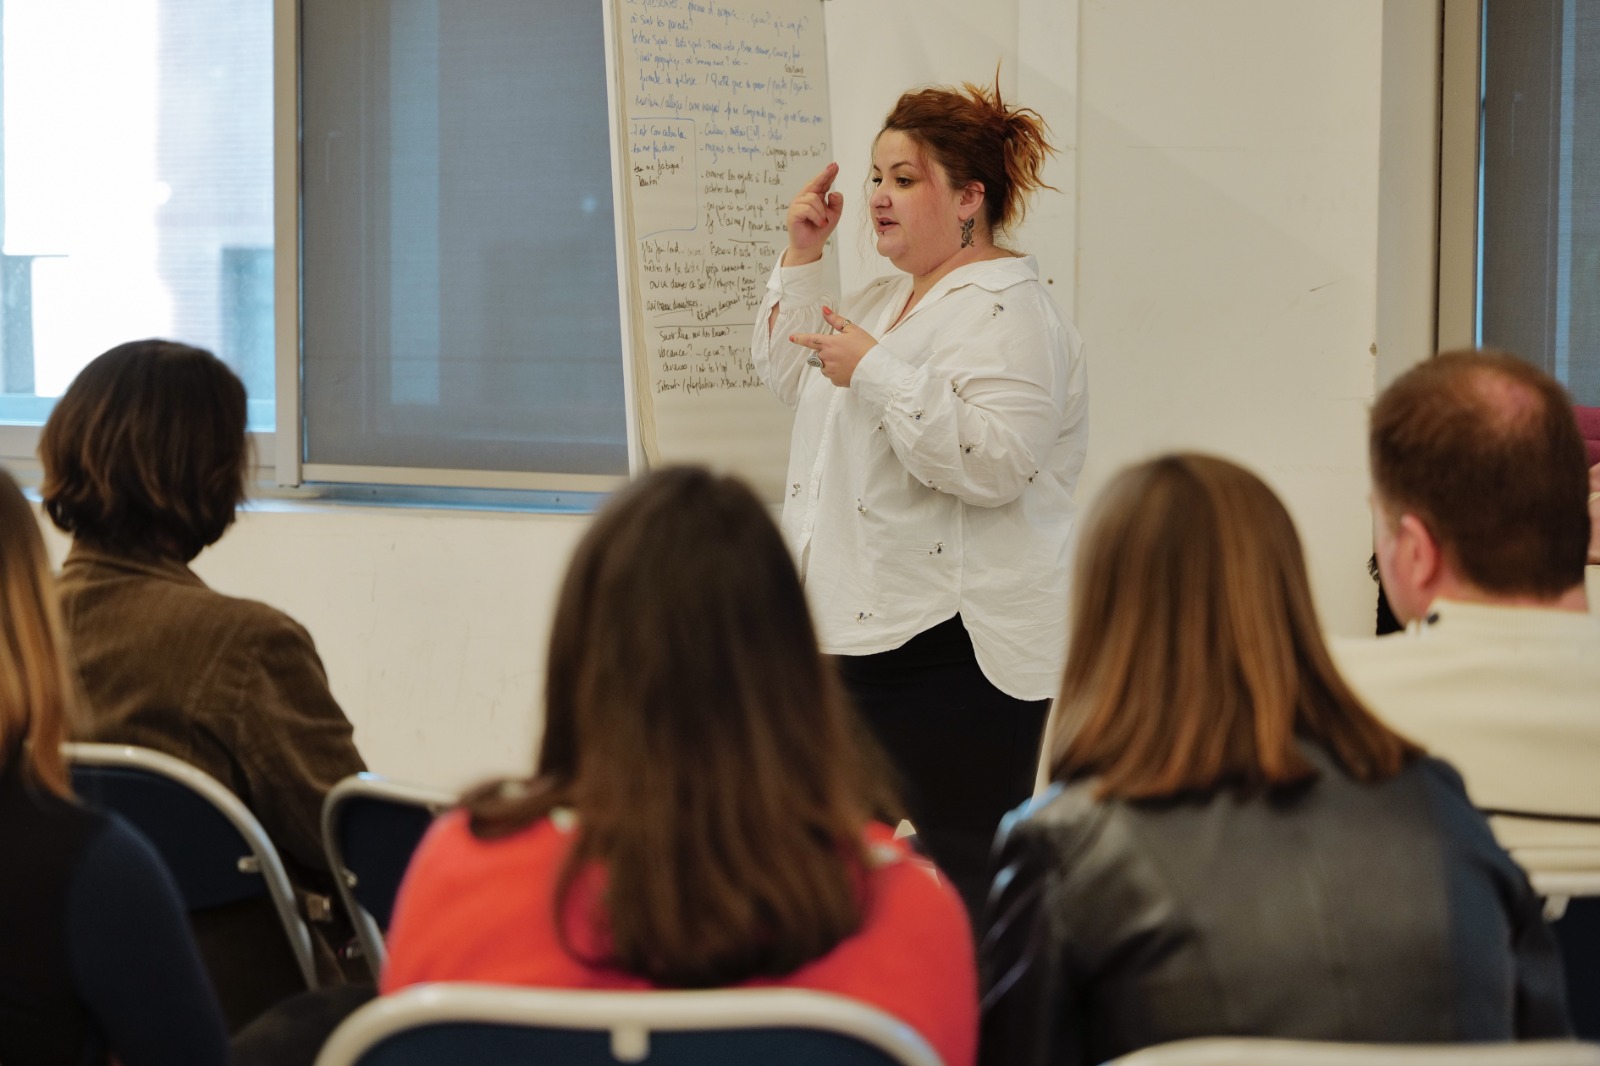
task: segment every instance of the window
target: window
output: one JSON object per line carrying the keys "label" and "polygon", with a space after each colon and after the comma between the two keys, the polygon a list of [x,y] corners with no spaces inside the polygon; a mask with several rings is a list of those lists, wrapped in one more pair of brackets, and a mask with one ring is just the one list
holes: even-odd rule
{"label": "window", "polygon": [[3,127],[0,193],[0,421],[38,425],[84,363],[115,343],[150,336],[170,336],[210,348],[232,365],[248,385],[252,428],[270,430],[274,423],[273,288],[272,1],[268,0],[0,0],[0,123]]}
{"label": "window", "polygon": [[1508,349],[1540,366],[1566,385],[1578,404],[1600,405],[1600,159],[1600,5],[1584,0],[1483,0],[1481,16],[1481,141],[1476,336],[1480,344]]}
{"label": "window", "polygon": [[612,479],[629,468],[603,3],[598,0],[345,0],[301,5],[303,458],[305,479],[484,486],[549,485],[551,474]]}
{"label": "window", "polygon": [[[605,0],[0,0],[0,423],[38,426],[81,366],[105,349],[126,340],[160,335],[208,347],[231,364],[248,386],[252,430],[275,432],[278,481],[569,490],[610,488],[630,467]],[[37,430],[0,429],[0,448],[16,460],[30,456]]]}

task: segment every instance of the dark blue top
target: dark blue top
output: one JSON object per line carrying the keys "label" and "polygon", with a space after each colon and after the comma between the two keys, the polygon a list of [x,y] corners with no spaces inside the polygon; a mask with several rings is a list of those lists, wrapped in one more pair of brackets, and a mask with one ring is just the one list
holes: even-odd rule
{"label": "dark blue top", "polygon": [[207,980],[172,878],[148,843],[120,819],[84,808],[25,781],[12,760],[0,774],[0,1062],[8,1066],[90,1066],[113,1054],[123,1066],[204,1066],[227,1063],[227,1039],[213,990]]}

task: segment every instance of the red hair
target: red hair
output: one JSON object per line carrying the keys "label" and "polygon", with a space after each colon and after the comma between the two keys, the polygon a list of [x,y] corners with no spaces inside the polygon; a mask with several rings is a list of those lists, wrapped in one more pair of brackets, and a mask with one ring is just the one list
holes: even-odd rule
{"label": "red hair", "polygon": [[985,221],[991,231],[1005,230],[1025,215],[1027,195],[1040,188],[1055,189],[1041,180],[1046,158],[1056,150],[1048,141],[1048,128],[1041,116],[1031,109],[1007,106],[1002,99],[997,79],[991,90],[966,82],[959,91],[941,86],[904,93],[884,121],[882,131],[898,130],[931,154],[947,174],[954,189],[976,182],[983,186],[985,198]]}

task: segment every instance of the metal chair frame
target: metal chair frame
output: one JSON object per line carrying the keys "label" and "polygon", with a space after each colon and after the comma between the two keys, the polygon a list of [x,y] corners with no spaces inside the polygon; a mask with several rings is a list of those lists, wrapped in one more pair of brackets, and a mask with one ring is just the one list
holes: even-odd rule
{"label": "metal chair frame", "polygon": [[343,779],[330,790],[324,801],[321,820],[323,845],[341,902],[350,919],[363,953],[375,980],[379,978],[386,958],[385,931],[370,912],[356,900],[354,889],[360,884],[361,871],[349,869],[340,838],[340,818],[352,800],[372,800],[425,810],[436,816],[455,804],[456,796],[440,790],[394,781],[372,773],[362,772]]}
{"label": "metal chair frame", "polygon": [[[242,873],[259,875],[282,925],[299,968],[310,990],[318,986],[311,934],[299,912],[294,890],[275,846],[250,810],[227,788],[211,776],[178,758],[144,747],[94,743],[66,743],[61,749],[69,765],[134,770],[178,784],[220,813],[237,832],[248,853],[237,858],[237,869]],[[164,856],[170,867],[174,860]]]}
{"label": "metal chair frame", "polygon": [[[481,1024],[498,1027],[526,1027],[561,1032],[609,1032],[610,1063],[649,1062],[651,1034],[665,1032],[724,1033],[775,1028],[811,1030],[843,1036],[876,1050],[901,1066],[944,1066],[927,1041],[903,1021],[856,1001],[826,993],[797,989],[749,989],[623,992],[555,990],[466,983],[416,985],[367,1004],[346,1019],[323,1047],[315,1066],[361,1066],[385,1042],[433,1025]],[[463,1061],[499,1066],[462,1049]]]}

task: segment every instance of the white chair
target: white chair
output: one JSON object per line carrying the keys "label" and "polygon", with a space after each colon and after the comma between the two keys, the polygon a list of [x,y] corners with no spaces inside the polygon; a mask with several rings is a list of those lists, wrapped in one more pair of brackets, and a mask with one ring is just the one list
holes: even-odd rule
{"label": "white chair", "polygon": [[1112,1060],[1107,1066],[1600,1066],[1600,1045],[1565,1041],[1483,1044],[1368,1044],[1250,1038],[1204,1038],[1178,1041],[1146,1048]]}
{"label": "white chair", "polygon": [[203,771],[170,755],[141,747],[88,743],[67,743],[62,750],[70,768],[74,789],[87,804],[122,815],[149,840],[174,877],[188,910],[195,911],[262,897],[269,898],[286,934],[289,947],[308,988],[318,987],[311,935],[298,910],[294,890],[276,849],[255,817],[229,789]]}
{"label": "white chair", "polygon": [[397,782],[369,773],[360,773],[341,780],[327,795],[322,810],[322,835],[325,852],[342,902],[350,919],[374,979],[379,978],[386,956],[384,941],[399,885],[412,854],[435,817],[455,804],[455,797],[447,792]]}
{"label": "white chair", "polygon": [[1565,914],[1568,905],[1575,898],[1600,897],[1600,869],[1582,870],[1540,869],[1528,866],[1527,871],[1530,882],[1536,893],[1545,899],[1545,917],[1554,923]]}
{"label": "white chair", "polygon": [[657,1066],[942,1066],[940,1059],[922,1037],[900,1020],[853,1000],[819,992],[791,989],[614,992],[551,990],[464,983],[418,985],[367,1004],[348,1018],[325,1044],[315,1066],[420,1066],[453,1061],[483,1066],[546,1063],[568,1066],[604,1066],[641,1062]]}

